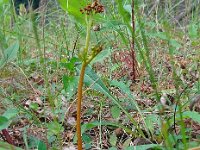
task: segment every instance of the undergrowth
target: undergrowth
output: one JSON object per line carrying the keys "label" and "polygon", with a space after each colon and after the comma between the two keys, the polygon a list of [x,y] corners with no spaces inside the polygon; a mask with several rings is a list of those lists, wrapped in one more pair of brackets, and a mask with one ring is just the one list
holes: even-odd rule
{"label": "undergrowth", "polygon": [[[164,1],[133,1],[129,0],[125,1],[117,0],[113,1],[101,0],[105,12],[91,16],[87,9],[93,7],[94,1],[68,1],[60,0],[47,2],[47,8],[36,14],[37,10],[28,12],[24,11],[17,16],[14,12],[14,8],[10,1],[4,0],[0,2],[0,105],[0,140],[0,148],[5,149],[37,149],[41,150],[50,149],[77,149],[77,138],[82,138],[80,142],[84,149],[108,149],[112,150],[119,149],[182,149],[199,148],[200,143],[199,136],[200,89],[199,72],[199,34],[200,30],[198,1],[178,1],[174,0]],[[131,53],[131,43],[134,38],[134,49],[137,61],[136,66],[137,79],[133,80],[133,59]],[[81,74],[81,65],[85,66],[83,83],[77,92],[79,78]],[[81,110],[76,108],[77,94],[83,89],[78,99],[82,98]],[[131,19],[133,2],[134,9],[135,29],[132,28]],[[76,120],[81,116],[78,137],[76,131]],[[78,112],[82,114],[77,117]]]}

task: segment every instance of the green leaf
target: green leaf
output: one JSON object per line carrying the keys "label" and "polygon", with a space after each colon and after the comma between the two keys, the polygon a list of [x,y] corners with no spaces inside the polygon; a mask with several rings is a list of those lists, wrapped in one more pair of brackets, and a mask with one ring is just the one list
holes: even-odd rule
{"label": "green leaf", "polygon": [[121,29],[121,28],[118,27],[121,26],[126,26],[124,23],[117,20],[118,21],[114,20],[109,20],[111,19],[107,17],[106,19],[105,17],[106,21],[105,19],[104,29],[102,29],[102,30],[106,29],[105,30],[111,29],[117,32],[120,36],[124,44],[128,45],[127,39],[124,35],[124,34]]}
{"label": "green leaf", "polygon": [[198,38],[199,37],[198,32],[198,26],[194,24],[191,24],[188,29],[189,35],[190,38],[193,39]]}
{"label": "green leaf", "polygon": [[19,49],[19,43],[17,42],[15,43],[4,51],[4,57],[8,62],[13,60],[17,57],[17,53]]}
{"label": "green leaf", "polygon": [[117,140],[117,136],[113,133],[114,134],[110,135],[109,141],[112,146],[116,146]]}
{"label": "green leaf", "polygon": [[[186,111],[182,113],[183,119],[190,118],[194,121],[198,123],[200,123],[200,114],[198,112],[192,111]],[[176,116],[176,122],[182,120],[180,118],[180,114],[177,113]],[[169,121],[170,125],[172,123],[174,123],[174,119],[172,116]]]}
{"label": "green leaf", "polygon": [[121,112],[118,106],[115,106],[111,107],[111,113],[114,119],[115,119],[119,118]]}
{"label": "green leaf", "polygon": [[36,103],[32,102],[29,106],[30,108],[34,110],[38,110],[39,105]]}
{"label": "green leaf", "polygon": [[4,51],[3,57],[0,61],[0,69],[3,68],[4,65],[9,62],[15,60],[13,59],[17,58],[17,54],[19,49],[19,43],[17,42],[15,43]]}
{"label": "green leaf", "polygon": [[47,125],[49,132],[53,133],[53,134],[57,135],[64,130],[64,129],[62,125],[55,121],[53,122],[51,122],[47,124]]}
{"label": "green leaf", "polygon": [[58,0],[59,3],[61,8],[65,11],[67,11],[67,5],[68,1],[66,0]]}
{"label": "green leaf", "polygon": [[80,12],[80,9],[85,7],[87,4],[87,0],[80,0],[82,1],[78,0],[58,0],[59,3],[61,7],[64,11],[68,12],[68,14],[72,16],[73,18],[74,16],[74,19],[83,25],[85,22],[85,15]]}
{"label": "green leaf", "polygon": [[[131,14],[132,10],[131,5],[124,5],[123,2],[125,2],[121,0],[117,0],[118,11],[120,15],[123,19],[123,21],[124,23],[133,37],[134,33],[134,32],[132,27],[130,23],[131,21],[131,17],[132,19]],[[122,39],[125,43],[126,45],[127,43],[127,38],[124,37],[124,33],[121,32],[121,29],[117,31],[120,35]]]}
{"label": "green leaf", "polygon": [[82,136],[82,140],[83,138],[84,143],[90,143],[92,140],[90,136],[86,134],[83,133]]}
{"label": "green leaf", "polygon": [[161,127],[160,122],[159,116],[156,114],[149,114],[151,115],[147,115],[145,120],[146,122],[146,124],[148,128],[151,132],[152,133],[154,133],[154,128],[155,124],[159,125],[159,127]]}
{"label": "green leaf", "polygon": [[87,150],[91,150],[92,146],[92,144],[90,143],[86,143],[85,145],[85,149]]}
{"label": "green leaf", "polygon": [[47,148],[46,144],[42,141],[40,139],[38,146],[38,150],[47,150]]}
{"label": "green leaf", "polygon": [[181,48],[181,44],[177,41],[173,39],[170,39],[169,44],[170,45],[174,47],[175,48]]}
{"label": "green leaf", "polygon": [[132,93],[129,88],[124,82],[115,80],[111,80],[110,83],[112,86],[115,86],[119,88],[123,93],[128,94],[128,95],[131,99],[135,97],[132,95]]}
{"label": "green leaf", "polygon": [[9,121],[6,117],[2,116],[0,116],[0,130],[7,128],[9,125]]}
{"label": "green leaf", "polygon": [[75,70],[75,63],[79,62],[80,60],[78,58],[74,57],[72,58],[71,58],[69,62],[65,63],[61,63],[63,66],[71,72],[74,72]]}
{"label": "green leaf", "polygon": [[64,88],[67,94],[67,98],[68,100],[75,94],[78,83],[78,81],[79,77],[75,76],[71,76],[63,75],[63,80]]}
{"label": "green leaf", "polygon": [[9,0],[0,0],[0,7],[4,4],[8,4]]}
{"label": "green leaf", "polygon": [[183,112],[183,117],[186,118],[190,118],[194,121],[200,123],[200,114],[198,112],[192,111],[185,111],[187,112]]}
{"label": "green leaf", "polygon": [[18,115],[18,110],[15,108],[10,108],[6,110],[3,115],[5,117],[9,120],[15,117],[16,117],[17,113]]}
{"label": "green leaf", "polygon": [[130,23],[131,19],[130,21],[131,17],[131,14],[129,12],[131,11],[127,11],[128,8],[126,4],[124,9],[123,1],[121,0],[117,0],[118,8],[119,13],[123,19],[125,23]]}
{"label": "green leaf", "polygon": [[102,62],[105,58],[110,56],[111,54],[111,49],[109,48],[107,49],[106,49],[100,52],[90,63],[91,65],[97,62]]}
{"label": "green leaf", "polygon": [[131,16],[132,12],[132,7],[129,3],[128,5],[124,5],[124,7],[123,7],[126,12],[128,12]]}
{"label": "green leaf", "polygon": [[19,148],[7,143],[8,142],[4,142],[0,141],[0,150],[21,150],[23,149]]}
{"label": "green leaf", "polygon": [[174,55],[176,51],[176,48],[175,48],[171,46],[169,48],[169,53],[172,55]]}

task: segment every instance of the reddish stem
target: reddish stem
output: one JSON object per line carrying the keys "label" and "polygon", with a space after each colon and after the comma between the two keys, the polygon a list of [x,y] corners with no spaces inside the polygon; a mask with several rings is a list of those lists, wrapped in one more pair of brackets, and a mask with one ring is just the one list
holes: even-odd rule
{"label": "reddish stem", "polygon": [[80,74],[80,77],[78,87],[77,102],[77,121],[76,130],[77,130],[78,150],[82,150],[82,144],[81,129],[81,110],[82,94],[82,90],[84,78],[84,75],[87,64],[84,62],[83,62]]}
{"label": "reddish stem", "polygon": [[132,0],[132,37],[131,48],[132,62],[132,73],[133,71],[132,77],[133,75],[132,80],[135,81],[136,77],[136,66],[137,62],[136,64],[137,61],[136,60],[134,47],[135,43],[134,39],[135,37],[135,27],[134,12],[134,0]]}

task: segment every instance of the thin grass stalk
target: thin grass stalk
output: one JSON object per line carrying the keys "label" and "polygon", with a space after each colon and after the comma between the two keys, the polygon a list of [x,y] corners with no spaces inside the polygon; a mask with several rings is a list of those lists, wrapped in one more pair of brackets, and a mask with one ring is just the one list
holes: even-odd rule
{"label": "thin grass stalk", "polygon": [[[175,63],[172,60],[173,60],[173,56],[172,53],[169,52],[171,59],[171,62],[170,62],[172,65],[173,74],[172,74],[175,85],[176,92],[175,95],[176,102],[178,107],[178,111],[177,111],[180,118],[180,126],[182,138],[182,141],[184,145],[184,149],[187,149],[188,148],[187,144],[186,135],[185,125],[183,119],[182,109],[182,105],[180,100],[182,92],[180,95],[179,91],[179,87],[181,86],[179,82],[181,80],[180,77],[177,76],[175,67],[174,66]],[[176,110],[175,108],[175,112],[176,114]],[[175,131],[177,130],[175,129],[174,129]],[[170,50],[170,47],[169,48]]]}

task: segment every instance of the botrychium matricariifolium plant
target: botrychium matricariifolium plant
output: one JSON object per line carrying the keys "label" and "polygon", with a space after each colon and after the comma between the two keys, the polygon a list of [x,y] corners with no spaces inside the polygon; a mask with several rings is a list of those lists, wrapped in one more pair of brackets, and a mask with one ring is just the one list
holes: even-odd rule
{"label": "botrychium matricariifolium plant", "polygon": [[76,123],[77,136],[78,150],[82,150],[82,145],[81,126],[81,105],[83,93],[83,85],[85,70],[88,64],[102,51],[103,47],[103,45],[98,44],[91,48],[90,47],[91,42],[90,39],[92,27],[94,20],[94,16],[97,14],[104,12],[104,8],[102,4],[100,4],[98,0],[93,1],[95,2],[89,4],[85,7],[80,9],[80,13],[81,11],[82,15],[85,15],[86,26],[87,26],[86,30],[87,30],[86,34],[85,45],[83,49],[78,55],[81,61],[82,61],[82,65],[80,73],[77,96],[77,125]]}

